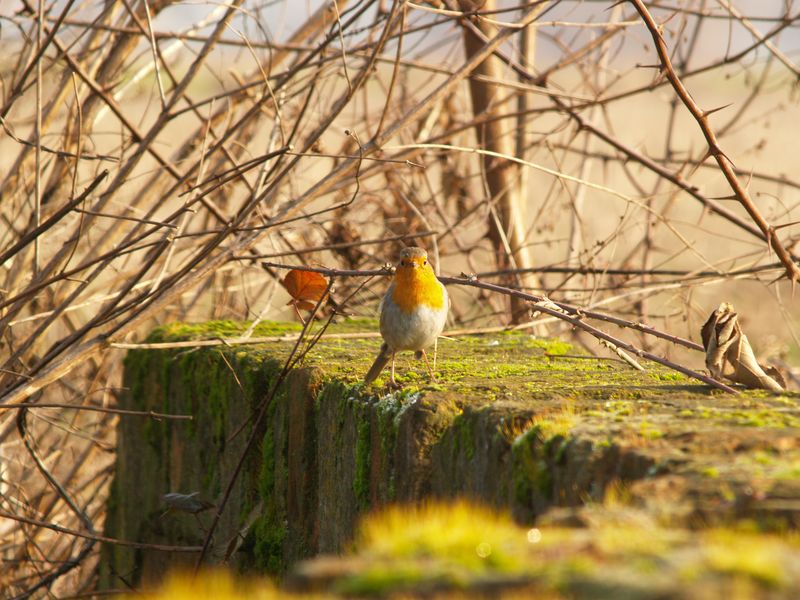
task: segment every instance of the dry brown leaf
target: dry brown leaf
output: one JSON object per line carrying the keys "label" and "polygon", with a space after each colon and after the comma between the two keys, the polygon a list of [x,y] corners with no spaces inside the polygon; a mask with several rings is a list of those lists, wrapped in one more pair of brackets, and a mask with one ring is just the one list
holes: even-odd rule
{"label": "dry brown leaf", "polygon": [[779,392],[784,390],[786,385],[782,375],[773,367],[765,367],[759,364],[746,336],[742,331],[732,304],[723,302],[710,316],[701,329],[701,335],[706,354],[705,364],[714,378],[725,378],[750,388],[759,388]]}
{"label": "dry brown leaf", "polygon": [[292,298],[286,305],[293,305],[298,309],[309,310],[313,310],[317,303],[322,299],[328,286],[327,280],[320,273],[303,271],[292,269],[287,274],[281,282]]}

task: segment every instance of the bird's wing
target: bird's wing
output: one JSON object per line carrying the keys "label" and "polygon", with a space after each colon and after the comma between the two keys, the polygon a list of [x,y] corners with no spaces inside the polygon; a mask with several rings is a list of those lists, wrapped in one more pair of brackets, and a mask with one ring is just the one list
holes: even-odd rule
{"label": "bird's wing", "polygon": [[395,287],[395,282],[393,281],[387,289],[384,295],[381,299],[379,306],[379,311],[381,315],[383,314],[384,304],[389,297],[393,294]]}

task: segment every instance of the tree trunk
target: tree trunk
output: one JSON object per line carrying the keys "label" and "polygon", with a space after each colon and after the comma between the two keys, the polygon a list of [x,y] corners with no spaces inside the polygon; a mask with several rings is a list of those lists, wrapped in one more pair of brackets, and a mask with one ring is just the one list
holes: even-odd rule
{"label": "tree trunk", "polygon": [[[483,174],[490,197],[489,234],[495,249],[498,270],[531,268],[533,263],[529,249],[526,244],[525,200],[528,191],[520,185],[520,170],[517,164],[502,158],[483,156]],[[501,96],[502,92],[494,85],[477,77],[472,77],[469,82],[474,118],[486,118],[485,122],[475,126],[479,147],[507,156],[517,156],[515,129],[516,121],[512,116],[501,120],[497,118],[511,113],[514,108],[513,96]],[[503,79],[503,63],[493,55],[487,59],[475,70],[474,75],[483,76],[488,79]],[[537,278],[531,272],[508,275],[503,283],[515,287],[538,288]],[[529,311],[526,302],[516,298],[511,298],[511,322],[518,323],[527,320]],[[484,42],[465,26],[464,33],[466,57],[472,56],[484,46]],[[466,0],[459,0],[458,5],[452,7],[464,11],[482,10],[489,11],[495,9],[495,0],[488,0],[483,3]],[[496,28],[484,20],[476,20],[472,21],[488,38],[496,35]]]}

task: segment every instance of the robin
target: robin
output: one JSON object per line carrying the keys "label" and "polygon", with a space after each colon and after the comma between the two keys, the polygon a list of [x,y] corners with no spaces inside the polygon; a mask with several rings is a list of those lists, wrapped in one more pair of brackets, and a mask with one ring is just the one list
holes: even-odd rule
{"label": "robin", "polygon": [[402,249],[393,281],[389,287],[381,303],[380,316],[380,331],[384,341],[377,357],[365,377],[366,386],[376,379],[391,358],[391,384],[395,386],[395,355],[397,351],[414,350],[416,358],[424,358],[432,380],[434,375],[424,350],[434,344],[444,328],[449,308],[449,299],[445,287],[437,278],[428,260],[426,251],[416,246]]}

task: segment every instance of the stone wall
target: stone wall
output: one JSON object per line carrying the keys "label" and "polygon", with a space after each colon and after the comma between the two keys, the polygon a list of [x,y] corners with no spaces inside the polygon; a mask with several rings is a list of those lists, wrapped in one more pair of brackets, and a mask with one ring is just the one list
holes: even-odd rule
{"label": "stone wall", "polygon": [[[607,500],[610,494],[677,526],[755,518],[765,527],[797,527],[800,501],[798,436],[800,420],[796,399],[756,394],[735,398],[717,394],[658,368],[641,374],[620,362],[578,355],[563,343],[538,340],[523,334],[474,337],[440,343],[439,382],[430,385],[409,357],[397,360],[404,389],[391,393],[377,385],[366,391],[359,381],[377,350],[378,340],[335,337],[366,326],[357,322],[335,328],[284,381],[270,401],[271,390],[292,345],[278,339],[256,346],[144,349],[131,351],[126,360],[123,408],[193,416],[192,420],[123,417],[120,421],[117,467],[109,505],[106,534],[122,540],[191,548],[179,551],[107,546],[101,564],[103,584],[119,588],[119,576],[132,585],[160,578],[167,568],[193,564],[215,509],[196,515],[167,510],[161,496],[167,492],[192,493],[218,504],[251,435],[255,439],[213,537],[209,562],[227,562],[241,569],[280,574],[300,558],[346,549],[360,513],[389,503],[467,497],[512,513],[519,523],[529,524],[553,506],[576,507]],[[244,327],[234,322],[160,328],[148,340],[157,343],[235,335]],[[294,326],[263,324],[256,335],[281,337]],[[255,424],[256,413],[268,401],[264,420]]]}

